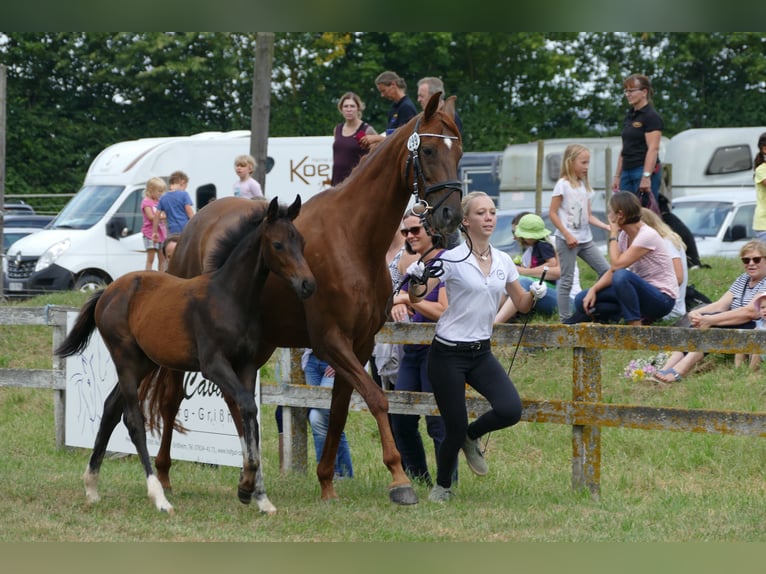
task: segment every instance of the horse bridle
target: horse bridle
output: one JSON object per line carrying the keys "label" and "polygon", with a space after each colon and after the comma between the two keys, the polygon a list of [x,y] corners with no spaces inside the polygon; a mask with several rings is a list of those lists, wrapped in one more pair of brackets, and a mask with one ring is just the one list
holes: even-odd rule
{"label": "horse bridle", "polygon": [[[420,137],[434,137],[449,140],[457,140],[458,136],[451,136],[443,134],[429,133],[418,133],[421,118],[417,119],[413,132],[406,142],[409,153],[405,168],[405,181],[409,179],[411,169],[414,169],[413,187],[412,193],[416,198],[411,210],[413,214],[419,217],[427,234],[433,236],[437,235],[427,217],[428,211],[434,211],[456,191],[462,196],[462,182],[458,180],[449,180],[426,187],[426,181],[419,157]],[[424,276],[416,282],[425,285],[429,277],[438,277],[444,272],[437,257],[426,269]],[[450,193],[445,194],[435,205],[431,206],[427,201],[428,195],[444,189],[449,189]],[[422,199],[419,193],[419,183],[421,179],[425,188]],[[422,255],[420,261],[429,253]]]}
{"label": "horse bridle", "polygon": [[[430,133],[418,133],[421,118],[418,118],[413,132],[407,141],[407,147],[409,153],[405,168],[405,181],[409,180],[411,168],[414,172],[412,194],[417,198],[412,208],[413,213],[419,216],[426,224],[425,217],[428,212],[436,210],[454,191],[459,192],[462,198],[462,183],[458,180],[449,180],[426,187],[426,181],[419,157],[420,137],[434,137],[449,140],[457,140],[458,136]],[[428,195],[446,188],[452,191],[443,197],[432,207],[427,200]],[[420,196],[419,186],[421,180],[425,189],[422,199]]]}

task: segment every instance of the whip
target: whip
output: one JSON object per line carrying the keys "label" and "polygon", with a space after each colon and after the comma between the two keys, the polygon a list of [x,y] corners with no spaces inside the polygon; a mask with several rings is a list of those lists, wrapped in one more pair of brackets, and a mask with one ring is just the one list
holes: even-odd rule
{"label": "whip", "polygon": [[[527,313],[522,325],[522,329],[509,365],[508,372],[509,376],[512,367],[525,330],[533,309],[537,301],[534,297],[532,307],[528,313]],[[541,276],[539,280],[539,284],[542,284],[547,273],[549,269],[548,266],[544,266]]]}

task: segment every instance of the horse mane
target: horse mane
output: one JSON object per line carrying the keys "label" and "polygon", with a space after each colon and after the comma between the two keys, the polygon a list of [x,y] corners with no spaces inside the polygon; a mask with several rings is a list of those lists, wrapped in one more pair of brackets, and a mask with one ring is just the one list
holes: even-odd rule
{"label": "horse mane", "polygon": [[[228,259],[233,252],[242,242],[247,237],[260,229],[260,225],[266,217],[266,210],[262,212],[257,212],[251,216],[246,215],[241,217],[237,224],[228,229],[217,242],[208,256],[209,270],[220,269]],[[280,217],[286,212],[286,208],[280,207]]]}

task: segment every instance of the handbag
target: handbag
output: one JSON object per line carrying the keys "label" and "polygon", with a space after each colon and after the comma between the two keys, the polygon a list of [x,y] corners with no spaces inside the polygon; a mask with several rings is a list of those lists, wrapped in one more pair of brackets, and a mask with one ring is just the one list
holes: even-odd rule
{"label": "handbag", "polygon": [[651,191],[639,190],[638,193],[638,197],[642,206],[643,207],[648,209],[661,216],[659,205],[654,195]]}

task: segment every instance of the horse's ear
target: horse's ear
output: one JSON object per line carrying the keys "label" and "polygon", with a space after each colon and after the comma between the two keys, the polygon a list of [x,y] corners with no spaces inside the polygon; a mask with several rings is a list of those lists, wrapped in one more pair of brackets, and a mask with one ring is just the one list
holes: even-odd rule
{"label": "horse's ear", "polygon": [[456,96],[453,95],[447,98],[443,107],[442,111],[454,119],[455,115],[455,108]]}
{"label": "horse's ear", "polygon": [[299,193],[293,203],[289,206],[288,211],[288,216],[290,220],[294,220],[298,215],[300,211],[302,202]]}
{"label": "horse's ear", "polygon": [[266,217],[269,222],[275,221],[279,210],[278,198],[274,197],[271,201],[268,208]]}
{"label": "horse's ear", "polygon": [[430,98],[425,108],[424,113],[424,118],[427,122],[431,118],[438,109],[441,97],[441,92],[435,92]]}

